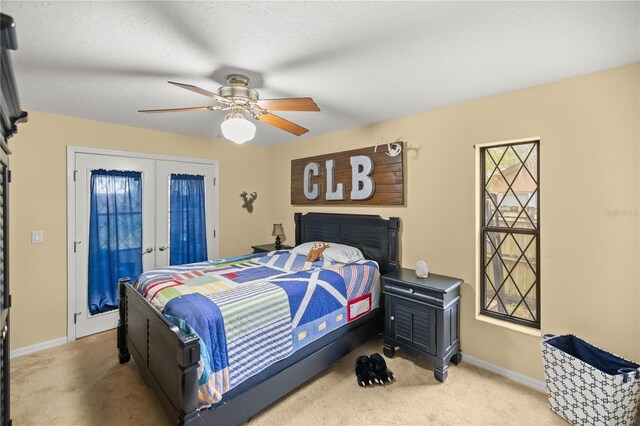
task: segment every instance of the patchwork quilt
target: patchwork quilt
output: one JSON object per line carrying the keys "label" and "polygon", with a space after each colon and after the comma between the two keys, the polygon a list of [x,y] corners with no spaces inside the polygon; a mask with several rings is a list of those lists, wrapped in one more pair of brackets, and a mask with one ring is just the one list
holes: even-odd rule
{"label": "patchwork quilt", "polygon": [[142,273],[135,288],[171,322],[184,332],[196,334],[200,339],[201,355],[198,392],[200,407],[204,408],[221,400],[224,393],[271,365],[337,328],[366,314],[379,305],[379,272],[377,262],[366,260],[345,264],[323,260],[311,263],[305,262],[305,256],[292,254],[288,251],[274,251],[231,258],[162,268]]}

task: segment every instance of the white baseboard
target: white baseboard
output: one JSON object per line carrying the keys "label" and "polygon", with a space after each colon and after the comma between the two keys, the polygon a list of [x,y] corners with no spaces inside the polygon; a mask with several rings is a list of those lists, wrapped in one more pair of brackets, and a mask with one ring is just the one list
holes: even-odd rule
{"label": "white baseboard", "polygon": [[544,381],[541,381],[494,364],[478,358],[476,358],[465,353],[463,353],[463,362],[467,362],[470,364],[507,378],[541,392],[546,393],[546,385]]}
{"label": "white baseboard", "polygon": [[10,357],[13,358],[37,352],[55,347],[67,343],[67,337],[63,337],[61,338],[55,339],[47,341],[33,345],[20,348],[10,351]]}

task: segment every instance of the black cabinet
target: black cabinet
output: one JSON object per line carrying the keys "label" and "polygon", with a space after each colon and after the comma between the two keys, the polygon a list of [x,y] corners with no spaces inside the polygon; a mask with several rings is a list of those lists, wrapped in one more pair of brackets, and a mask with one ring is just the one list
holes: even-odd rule
{"label": "black cabinet", "polygon": [[9,364],[10,360],[9,329],[9,309],[11,305],[11,298],[9,290],[8,269],[8,202],[8,158],[7,154],[4,150],[0,149],[0,313],[2,320],[0,331],[0,350],[1,354],[0,365],[0,378],[1,382],[0,387],[1,399],[0,424],[5,425],[11,423],[10,417],[9,392]]}
{"label": "black cabinet", "polygon": [[[276,250],[275,246],[275,242],[271,244],[258,245],[252,246],[253,252],[254,253],[259,253],[275,251]],[[289,250],[293,248],[293,247],[285,245],[281,245],[281,248],[278,250]]]}
{"label": "black cabinet", "polygon": [[0,315],[1,319],[0,330],[0,425],[11,425],[10,410],[10,357],[10,315],[11,297],[9,288],[8,221],[8,185],[10,181],[10,174],[8,158],[10,151],[7,144],[8,139],[17,132],[17,123],[26,121],[27,113],[21,110],[9,52],[17,48],[14,22],[12,18],[0,13],[0,31],[1,53],[0,80],[1,84],[0,115]]}
{"label": "black cabinet", "polygon": [[434,274],[430,274],[428,278],[418,278],[413,270],[403,269],[383,275],[385,310],[384,355],[394,357],[397,347],[433,363],[435,378],[442,383],[446,380],[448,362],[457,364],[461,361],[459,334],[459,308],[461,279]]}
{"label": "black cabinet", "polygon": [[424,352],[432,355],[436,355],[436,313],[434,309],[425,308],[424,305],[400,298],[390,296],[388,299],[389,325],[389,331],[388,336],[403,344],[415,347]]}

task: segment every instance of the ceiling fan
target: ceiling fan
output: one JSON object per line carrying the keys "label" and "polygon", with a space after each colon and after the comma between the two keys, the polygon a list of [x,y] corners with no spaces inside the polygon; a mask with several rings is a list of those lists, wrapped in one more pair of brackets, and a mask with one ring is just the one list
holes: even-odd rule
{"label": "ceiling fan", "polygon": [[139,110],[144,113],[183,112],[211,110],[231,111],[226,116],[221,126],[222,135],[227,139],[240,144],[252,139],[255,135],[256,126],[245,118],[245,113],[250,114],[253,118],[298,136],[309,131],[305,128],[271,113],[268,111],[321,111],[311,97],[295,98],[269,99],[260,100],[258,92],[248,87],[249,78],[239,74],[232,74],[227,77],[227,85],[219,88],[217,94],[193,85],[169,81],[169,83],[214,99],[218,102],[214,105],[195,107],[163,109]]}

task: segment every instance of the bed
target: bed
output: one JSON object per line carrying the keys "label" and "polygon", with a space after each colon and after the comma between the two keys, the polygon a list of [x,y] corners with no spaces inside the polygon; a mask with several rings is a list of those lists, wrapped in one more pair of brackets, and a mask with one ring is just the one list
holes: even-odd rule
{"label": "bed", "polygon": [[[127,363],[132,355],[148,385],[153,389],[167,413],[179,424],[239,424],[299,386],[372,337],[382,330],[382,308],[376,308],[362,315],[346,310],[349,322],[336,329],[321,317],[312,324],[328,330],[314,340],[303,344],[261,369],[242,373],[248,376],[233,386],[228,386],[229,377],[218,375],[217,383],[202,383],[203,367],[212,355],[212,343],[201,341],[198,335],[207,335],[184,326],[173,315],[165,316],[158,310],[172,303],[180,310],[178,303],[155,300],[151,291],[139,291],[143,285],[146,289],[159,282],[166,286],[166,280],[146,281],[148,275],[135,284],[126,279],[120,281],[120,319],[118,327],[118,355],[121,363]],[[312,213],[305,214],[295,213],[295,245],[315,241],[328,241],[356,247],[362,251],[364,258],[377,262],[380,275],[398,269],[398,242],[399,218],[384,219],[378,216]],[[265,274],[267,264],[277,267],[279,262],[286,262],[289,255],[283,251],[268,254],[248,256],[213,265],[222,268],[229,277],[242,281],[244,263],[263,264],[254,270]],[[296,341],[295,336],[306,336],[307,330],[295,330],[292,341]],[[195,265],[184,271],[190,277],[194,276]],[[354,294],[349,297],[349,307],[352,301],[358,302],[358,295]],[[227,384],[223,393],[217,393],[220,383]],[[240,373],[233,371],[230,375],[233,381]],[[233,271],[223,268],[236,267]],[[289,267],[294,266],[291,259]]]}

